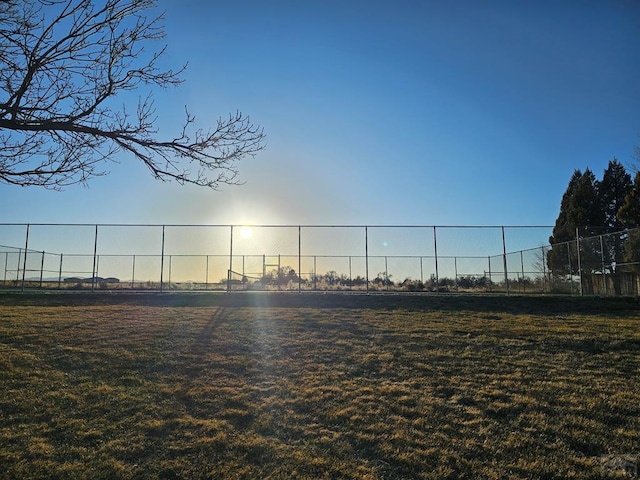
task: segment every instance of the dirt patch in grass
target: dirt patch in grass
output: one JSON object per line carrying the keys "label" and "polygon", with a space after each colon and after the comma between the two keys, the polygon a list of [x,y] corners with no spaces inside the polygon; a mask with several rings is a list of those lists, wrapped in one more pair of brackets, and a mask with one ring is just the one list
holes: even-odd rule
{"label": "dirt patch in grass", "polygon": [[456,307],[437,297],[390,298],[310,295],[128,296],[109,301],[93,296],[50,298],[55,307],[36,295],[0,305],[0,478],[145,478],[426,478],[601,478],[603,454],[639,454],[640,420],[640,324],[634,302],[593,303],[593,308],[576,307],[572,300],[516,299],[510,307],[499,297],[474,304],[474,297],[447,297]]}

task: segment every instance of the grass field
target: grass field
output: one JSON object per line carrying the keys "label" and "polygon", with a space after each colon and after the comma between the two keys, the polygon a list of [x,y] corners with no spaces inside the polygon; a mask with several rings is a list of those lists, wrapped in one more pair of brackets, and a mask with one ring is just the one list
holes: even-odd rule
{"label": "grass field", "polygon": [[0,478],[121,479],[240,479],[295,478],[414,479],[627,478],[611,459],[640,454],[640,308],[636,299],[525,297],[312,295],[115,295],[37,294],[33,295],[0,295]]}

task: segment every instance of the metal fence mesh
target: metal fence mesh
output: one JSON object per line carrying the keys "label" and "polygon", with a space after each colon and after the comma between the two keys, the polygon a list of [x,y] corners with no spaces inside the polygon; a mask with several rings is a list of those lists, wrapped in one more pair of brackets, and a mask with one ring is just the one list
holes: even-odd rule
{"label": "metal fence mesh", "polygon": [[598,233],[595,228],[583,229],[596,235],[581,235],[579,228],[576,239],[553,245],[547,243],[552,227],[383,226],[136,225],[0,224],[0,277],[4,288],[200,290],[325,290],[439,292],[556,293],[614,295],[637,295],[640,260],[640,229]]}

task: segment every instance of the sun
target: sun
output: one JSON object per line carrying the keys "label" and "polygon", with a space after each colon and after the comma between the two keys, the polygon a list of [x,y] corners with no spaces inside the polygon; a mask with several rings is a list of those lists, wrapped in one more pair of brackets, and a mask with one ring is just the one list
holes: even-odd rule
{"label": "sun", "polygon": [[247,239],[251,237],[253,232],[252,233],[252,228],[244,226],[246,227],[241,227],[240,232],[240,236],[245,239]]}

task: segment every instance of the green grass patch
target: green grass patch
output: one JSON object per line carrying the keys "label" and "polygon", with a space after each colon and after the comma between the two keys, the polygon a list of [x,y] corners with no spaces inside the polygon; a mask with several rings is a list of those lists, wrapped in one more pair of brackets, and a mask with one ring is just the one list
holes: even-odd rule
{"label": "green grass patch", "polygon": [[0,298],[0,478],[128,479],[283,478],[434,479],[601,478],[602,455],[640,453],[640,325],[636,301],[588,299],[583,303],[567,298],[389,297],[258,294],[206,296],[17,296]]}

